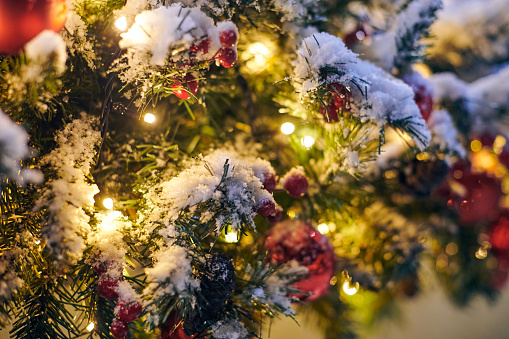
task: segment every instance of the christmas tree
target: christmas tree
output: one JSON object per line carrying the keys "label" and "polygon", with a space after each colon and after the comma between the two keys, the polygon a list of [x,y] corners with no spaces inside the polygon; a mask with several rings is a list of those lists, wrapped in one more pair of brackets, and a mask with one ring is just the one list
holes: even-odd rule
{"label": "christmas tree", "polygon": [[391,313],[395,300],[414,297],[427,284],[418,272],[427,262],[458,306],[465,306],[477,294],[494,300],[509,275],[509,211],[507,207],[509,152],[506,141],[509,100],[509,26],[503,15],[509,7],[505,0],[480,1],[402,0],[313,1],[305,0],[0,0],[0,326],[13,338],[261,338],[273,318],[312,312],[329,338],[355,338],[357,329]]}

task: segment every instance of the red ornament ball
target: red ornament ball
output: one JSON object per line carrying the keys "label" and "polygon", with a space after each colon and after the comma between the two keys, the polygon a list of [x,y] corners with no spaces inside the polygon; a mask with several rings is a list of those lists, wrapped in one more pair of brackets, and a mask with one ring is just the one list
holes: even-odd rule
{"label": "red ornament ball", "polygon": [[223,67],[228,68],[232,67],[235,63],[237,59],[237,52],[235,49],[231,48],[221,48],[218,57],[217,57],[220,63]]}
{"label": "red ornament ball", "polygon": [[292,286],[303,292],[309,292],[313,295],[295,295],[300,299],[306,301],[314,301],[327,293],[330,285],[330,280],[334,274],[335,270],[335,260],[334,249],[328,238],[320,233],[310,225],[298,220],[287,220],[277,224],[268,231],[264,246],[267,250],[267,258],[268,262],[274,265],[279,265],[293,260],[297,261],[300,265],[307,267],[309,271],[309,275]]}
{"label": "red ornament ball", "polygon": [[264,173],[263,176],[264,180],[263,181],[263,185],[264,189],[271,193],[273,192],[275,188],[277,183],[275,174],[273,173]]}
{"label": "red ornament ball", "polygon": [[348,92],[345,87],[337,83],[327,85],[327,89],[333,94],[330,101],[326,109],[322,104],[320,107],[320,111],[324,117],[326,122],[339,122],[339,114],[344,112],[348,112],[351,110],[349,102]]}
{"label": "red ornament ball", "polygon": [[119,319],[124,321],[126,322],[130,322],[136,320],[141,314],[143,310],[141,303],[137,302],[133,302],[129,303],[119,302],[115,307],[115,314]]}
{"label": "red ornament ball", "polygon": [[118,319],[114,319],[112,322],[110,329],[111,332],[114,337],[119,339],[125,337],[129,331],[129,328],[127,322]]}
{"label": "red ornament ball", "polygon": [[113,300],[117,298],[118,298],[118,289],[119,279],[117,279],[107,276],[101,276],[98,283],[97,288],[97,289],[101,296],[105,298],[106,299]]}
{"label": "red ornament ball", "polygon": [[182,85],[183,84],[177,81],[174,85],[170,86],[174,90],[174,94],[179,98],[185,100],[190,98],[190,96],[189,92],[193,94],[195,96],[198,90],[198,82],[194,76],[189,73],[185,75],[184,80],[184,84]]}
{"label": "red ornament ball", "polygon": [[18,54],[25,44],[34,38],[44,30],[48,29],[58,33],[63,28],[66,18],[66,0],[0,0],[0,53],[9,55]]}
{"label": "red ornament ball", "polygon": [[223,47],[230,48],[234,46],[237,42],[237,33],[233,30],[226,30],[219,33],[219,39]]}
{"label": "red ornament ball", "polygon": [[275,212],[275,206],[276,208],[274,201],[267,199],[268,200],[263,200],[259,205],[257,210],[260,215],[267,217],[271,215],[271,214]]}
{"label": "red ornament ball", "polygon": [[298,198],[302,196],[306,193],[308,186],[308,181],[305,175],[301,173],[295,171],[288,176],[284,178],[284,188],[288,193],[288,194],[294,198]]}
{"label": "red ornament ball", "polygon": [[507,262],[509,265],[509,210],[504,210],[500,215],[498,219],[490,225],[489,230],[489,241],[492,246],[493,252],[497,258],[501,261]]}
{"label": "red ornament ball", "polygon": [[433,89],[430,83],[425,79],[417,72],[413,72],[403,76],[402,80],[409,85],[412,89],[414,93],[414,100],[418,107],[422,117],[426,122],[431,115],[433,110]]}

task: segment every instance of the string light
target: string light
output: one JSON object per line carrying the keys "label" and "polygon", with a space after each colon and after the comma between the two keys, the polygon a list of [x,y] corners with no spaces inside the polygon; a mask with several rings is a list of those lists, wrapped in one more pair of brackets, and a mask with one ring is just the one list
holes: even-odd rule
{"label": "string light", "polygon": [[90,332],[94,329],[95,325],[94,322],[92,322],[85,328]]}
{"label": "string light", "polygon": [[358,288],[356,285],[358,284],[352,285],[351,286],[349,281],[345,281],[342,286],[343,291],[348,295],[353,295],[358,292]]}
{"label": "string light", "polygon": [[318,231],[322,234],[326,234],[329,233],[330,229],[329,231],[329,227],[326,223],[322,223],[317,226]]}
{"label": "string light", "polygon": [[225,236],[225,241],[228,243],[237,243],[239,241],[238,234],[237,232],[228,232]]}
{"label": "string light", "polygon": [[115,25],[117,29],[121,31],[125,31],[127,28],[127,22],[126,17],[123,16],[116,20]]}
{"label": "string light", "polygon": [[281,125],[281,130],[283,134],[288,135],[289,135],[293,133],[295,129],[295,126],[290,122],[286,122]]}
{"label": "string light", "polygon": [[103,206],[107,209],[112,209],[113,207],[113,200],[111,198],[107,198],[103,200]]}
{"label": "string light", "polygon": [[118,222],[116,222],[116,219],[123,217],[123,214],[119,211],[113,211],[109,213],[102,219],[100,224],[98,225],[98,229],[99,229],[103,232],[107,233],[115,231],[117,228]]}
{"label": "string light", "polygon": [[311,148],[313,146],[315,142],[315,138],[311,136],[307,135],[301,139],[301,144],[306,148]]}
{"label": "string light", "polygon": [[155,115],[151,113],[146,113],[144,117],[144,121],[151,124],[152,123],[154,123],[156,119],[155,120]]}

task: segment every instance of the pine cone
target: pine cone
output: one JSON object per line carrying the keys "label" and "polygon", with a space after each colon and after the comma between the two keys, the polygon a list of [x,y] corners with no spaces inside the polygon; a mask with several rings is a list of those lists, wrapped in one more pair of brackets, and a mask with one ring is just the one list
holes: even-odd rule
{"label": "pine cone", "polygon": [[199,274],[201,290],[197,296],[197,303],[195,309],[189,312],[188,316],[184,319],[183,328],[186,335],[192,335],[203,331],[210,325],[215,322],[215,318],[221,311],[226,303],[232,296],[236,281],[235,269],[231,259],[219,251],[206,256],[207,262],[201,268]]}
{"label": "pine cone", "polygon": [[407,165],[399,174],[399,182],[414,194],[420,196],[426,196],[430,194],[432,190],[440,184],[444,179],[448,172],[448,167],[445,161],[437,159],[428,161],[420,161],[415,159]]}

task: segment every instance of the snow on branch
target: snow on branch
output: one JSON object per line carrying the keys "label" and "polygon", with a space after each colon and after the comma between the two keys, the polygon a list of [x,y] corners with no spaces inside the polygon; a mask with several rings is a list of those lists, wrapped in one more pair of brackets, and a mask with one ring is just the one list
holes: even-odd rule
{"label": "snow on branch", "polygon": [[47,247],[55,253],[57,262],[63,263],[67,262],[72,263],[81,258],[85,245],[84,236],[91,231],[89,224],[90,217],[86,213],[86,207],[94,205],[94,195],[99,192],[98,188],[95,184],[91,184],[88,178],[90,174],[93,160],[96,154],[96,146],[100,139],[100,132],[94,129],[95,119],[89,118],[84,113],[81,119],[77,119],[67,125],[56,135],[57,148],[41,159],[41,165],[49,165],[55,173],[55,177],[50,179],[42,190],[41,195],[34,207],[34,211],[45,210],[42,233]]}
{"label": "snow on branch", "polygon": [[301,98],[312,97],[319,101],[319,91],[325,89],[327,85],[338,84],[347,89],[352,99],[352,113],[359,117],[362,121],[369,120],[381,127],[387,124],[401,129],[411,135],[417,147],[422,150],[428,146],[431,138],[430,133],[413,98],[414,94],[411,88],[407,85],[371,63],[360,59],[344,45],[341,39],[326,33],[319,33],[304,39],[303,43],[298,52],[298,58],[295,64],[295,72],[294,83],[297,91],[300,92]]}

